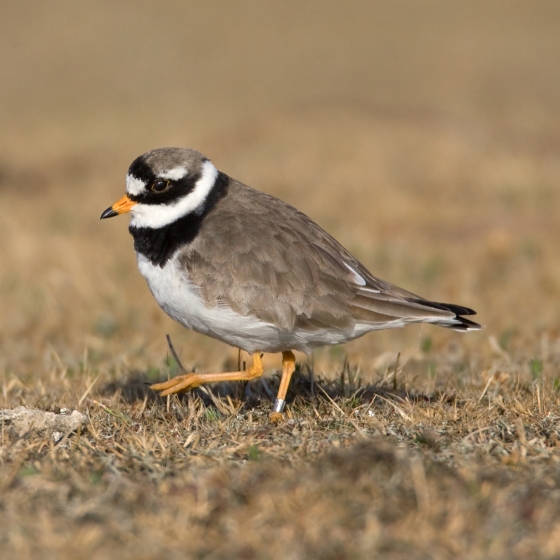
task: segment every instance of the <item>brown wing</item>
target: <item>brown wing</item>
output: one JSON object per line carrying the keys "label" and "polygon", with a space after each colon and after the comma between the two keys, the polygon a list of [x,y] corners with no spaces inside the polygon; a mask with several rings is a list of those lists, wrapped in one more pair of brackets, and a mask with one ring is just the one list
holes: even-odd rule
{"label": "brown wing", "polygon": [[382,323],[401,318],[413,321],[428,317],[455,318],[456,312],[439,304],[434,304],[374,277],[341,245],[305,215],[282,201],[232,180],[227,194],[205,218],[199,234],[180,256],[182,264],[187,268],[191,282],[198,286],[210,307],[226,304],[240,314],[253,315],[264,321],[273,322],[285,329],[300,328],[314,329],[323,327],[348,328],[357,323]]}

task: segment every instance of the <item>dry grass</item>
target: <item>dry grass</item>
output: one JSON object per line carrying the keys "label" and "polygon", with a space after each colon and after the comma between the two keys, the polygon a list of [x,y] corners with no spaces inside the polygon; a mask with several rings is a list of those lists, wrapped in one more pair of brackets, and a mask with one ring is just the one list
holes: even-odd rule
{"label": "dry grass", "polygon": [[[379,373],[369,385],[360,385],[358,372],[348,365],[335,381],[315,380],[313,394],[309,372],[296,375],[286,423],[277,428],[266,421],[275,379],[252,384],[244,395],[236,385],[215,387],[211,397],[191,395],[161,403],[142,383],[147,375],[118,376],[118,381],[98,385],[99,401],[86,398],[82,406],[91,417],[91,430],[56,446],[47,441],[3,443],[1,538],[4,550],[17,557],[170,558],[186,556],[218,558],[344,558],[382,556],[392,558],[427,557],[552,557],[560,547],[558,378],[547,376],[533,363],[533,376],[527,371],[504,372],[511,357],[505,353],[495,360],[500,373],[480,375],[467,359],[440,365],[454,374],[446,389],[418,391],[428,383],[404,381],[405,371],[398,371],[396,389],[393,371]],[[54,373],[48,383],[71,393],[77,382]],[[429,373],[439,360],[428,352],[418,363]],[[431,383],[441,386],[442,376],[437,374]],[[10,391],[28,396],[28,391]]]}
{"label": "dry grass", "polygon": [[[3,556],[22,558],[557,558],[560,554],[560,221],[560,193],[559,18],[556,3],[489,3],[470,10],[443,2],[349,3],[261,3],[259,12],[252,3],[164,2],[85,5],[58,0],[43,14],[31,2],[6,5],[0,24],[0,103],[0,407],[76,408],[90,415],[91,429],[57,444],[39,439],[12,441],[4,433],[0,453],[0,544]],[[277,382],[278,356],[265,356],[265,381],[213,387],[179,399],[160,400],[145,385],[178,370],[168,355],[164,334],[170,333],[186,367],[209,371],[237,365],[237,350],[182,329],[162,314],[137,271],[125,218],[99,223],[100,212],[122,195],[124,171],[132,159],[150,147],[172,144],[199,147],[223,170],[304,210],[345,244],[376,275],[431,298],[475,307],[486,329],[468,336],[426,326],[370,335],[343,347],[320,350],[309,361],[303,356],[289,395],[286,423],[274,428],[266,419]]]}

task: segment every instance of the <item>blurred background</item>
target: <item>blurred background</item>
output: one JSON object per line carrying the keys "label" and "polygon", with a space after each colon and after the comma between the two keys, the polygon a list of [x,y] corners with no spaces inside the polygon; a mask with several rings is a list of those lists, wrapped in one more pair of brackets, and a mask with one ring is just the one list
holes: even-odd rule
{"label": "blurred background", "polygon": [[[472,306],[487,328],[469,336],[427,326],[369,335],[342,348],[320,351],[316,358],[325,373],[340,367],[345,353],[365,371],[373,371],[387,352],[401,352],[411,360],[420,353],[467,356],[476,371],[486,367],[492,353],[509,352],[530,358],[560,358],[560,222],[560,4],[555,1],[475,1],[467,3],[407,0],[287,1],[110,1],[56,0],[49,2],[0,2],[0,367],[8,383],[40,384],[43,373],[84,371],[88,367],[116,375],[162,367],[167,351],[164,334],[170,333],[187,367],[222,368],[238,358],[236,350],[185,330],[167,318],[154,301],[138,271],[125,217],[100,223],[99,214],[124,194],[126,169],[135,157],[152,148],[171,145],[197,148],[211,158],[221,171],[297,206],[335,236],[376,275],[426,297]],[[273,357],[268,367],[278,367],[278,357]]]}

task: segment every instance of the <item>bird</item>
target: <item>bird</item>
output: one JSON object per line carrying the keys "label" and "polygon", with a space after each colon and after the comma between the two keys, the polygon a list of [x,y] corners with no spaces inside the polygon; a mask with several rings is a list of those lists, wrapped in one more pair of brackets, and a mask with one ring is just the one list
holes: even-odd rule
{"label": "bird", "polygon": [[138,267],[155,299],[164,312],[187,328],[222,341],[252,355],[252,365],[244,371],[209,373],[188,373],[150,386],[162,396],[188,391],[204,383],[228,381],[250,381],[263,375],[262,353],[282,353],[282,375],[270,418],[272,422],[282,421],[289,383],[295,368],[295,350],[309,355],[314,348],[348,342],[372,331],[402,327],[414,323],[428,323],[460,331],[478,330],[482,326],[465,317],[477,314],[472,309],[458,305],[430,301],[376,277],[336,240],[306,215],[282,200],[250,187],[218,170],[211,161],[198,151],[186,148],[165,147],[152,150],[136,158],[128,169],[125,195],[101,214],[101,220],[130,212],[129,231],[133,238]]}

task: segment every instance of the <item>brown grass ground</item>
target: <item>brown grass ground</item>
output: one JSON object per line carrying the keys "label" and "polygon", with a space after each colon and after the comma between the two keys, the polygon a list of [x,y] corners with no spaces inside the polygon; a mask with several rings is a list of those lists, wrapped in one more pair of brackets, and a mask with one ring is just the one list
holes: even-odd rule
{"label": "brown grass ground", "polygon": [[[49,4],[3,2],[0,24],[0,310],[0,407],[77,408],[90,416],[90,430],[57,445],[38,439],[12,441],[3,433],[0,455],[0,547],[5,558],[556,558],[560,556],[560,188],[560,75],[560,14],[556,2],[450,4],[446,2],[236,2],[102,2],[94,5],[60,0]],[[304,210],[346,245],[375,274],[425,296],[475,307],[486,329],[468,336],[425,326],[367,336],[348,345],[319,351],[308,361],[303,355],[290,394],[286,423],[274,428],[267,420],[280,357],[267,355],[265,382],[213,387],[179,399],[159,400],[145,384],[175,374],[177,367],[169,358],[164,335],[170,333],[186,367],[218,371],[238,362],[236,350],[183,329],[164,316],[137,272],[125,218],[99,223],[99,213],[123,194],[125,168],[141,152],[160,145],[188,145],[204,151],[223,170]]]}

